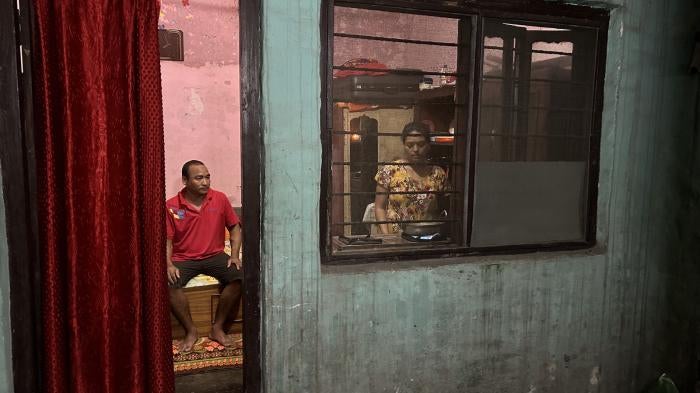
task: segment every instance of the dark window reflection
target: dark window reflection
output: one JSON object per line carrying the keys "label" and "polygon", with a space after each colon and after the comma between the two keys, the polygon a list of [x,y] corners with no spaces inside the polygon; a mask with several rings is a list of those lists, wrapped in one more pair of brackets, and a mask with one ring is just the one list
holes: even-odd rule
{"label": "dark window reflection", "polygon": [[593,81],[595,32],[582,29],[565,29],[528,25],[517,25],[491,21],[486,24],[485,52],[483,68],[478,154],[475,191],[473,246],[483,246],[584,240],[587,205],[588,158],[593,110]]}

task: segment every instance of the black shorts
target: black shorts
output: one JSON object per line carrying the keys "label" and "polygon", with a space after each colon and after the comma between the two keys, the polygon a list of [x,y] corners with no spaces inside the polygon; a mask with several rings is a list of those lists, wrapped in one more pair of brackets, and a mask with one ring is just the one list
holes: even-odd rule
{"label": "black shorts", "polygon": [[179,269],[180,277],[174,284],[169,284],[169,288],[182,288],[193,278],[199,274],[204,274],[213,277],[219,281],[222,285],[226,285],[237,280],[242,280],[243,276],[242,271],[237,268],[235,264],[231,264],[231,266],[227,267],[229,256],[224,252],[205,259],[200,260],[178,261],[173,262],[174,266]]}

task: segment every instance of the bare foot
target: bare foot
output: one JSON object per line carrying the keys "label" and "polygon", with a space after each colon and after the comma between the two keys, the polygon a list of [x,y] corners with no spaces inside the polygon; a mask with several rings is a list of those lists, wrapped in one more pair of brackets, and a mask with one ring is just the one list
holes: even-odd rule
{"label": "bare foot", "polygon": [[180,342],[180,346],[179,348],[180,352],[187,352],[191,351],[198,338],[196,331],[195,332],[189,333],[186,335],[184,339]]}
{"label": "bare foot", "polygon": [[228,346],[232,343],[228,336],[224,333],[222,329],[214,327],[212,327],[211,331],[209,334],[209,338],[219,343],[224,346]]}

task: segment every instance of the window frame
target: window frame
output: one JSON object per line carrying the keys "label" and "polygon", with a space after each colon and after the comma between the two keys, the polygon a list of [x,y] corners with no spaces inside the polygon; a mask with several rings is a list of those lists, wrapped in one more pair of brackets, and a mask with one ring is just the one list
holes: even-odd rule
{"label": "window frame", "polygon": [[[320,207],[319,211],[321,260],[322,264],[348,264],[498,254],[515,254],[539,251],[560,251],[593,248],[596,243],[596,225],[601,133],[609,11],[605,9],[571,5],[542,0],[521,0],[515,3],[502,0],[488,0],[476,5],[470,0],[443,1],[415,0],[322,0],[321,13],[321,55],[320,60],[321,82],[321,133],[322,155]],[[333,104],[332,90],[333,76],[334,6],[339,6],[380,11],[397,12],[457,18],[471,18],[471,46],[466,54],[458,52],[457,56],[467,55],[475,63],[466,72],[468,76],[466,122],[470,128],[467,133],[465,159],[467,183],[464,188],[464,208],[462,214],[462,239],[458,239],[457,244],[406,250],[386,249],[378,248],[345,255],[333,255],[331,230],[332,224],[331,206],[332,200],[331,174],[332,160],[332,135],[327,131],[332,124]],[[480,78],[484,51],[483,38],[484,22],[486,18],[524,24],[538,22],[554,26],[594,28],[596,32],[595,66],[589,147],[587,189],[587,208],[584,241],[543,243],[480,247],[473,247],[469,245],[473,230],[473,215],[480,112],[479,108],[481,84]]]}

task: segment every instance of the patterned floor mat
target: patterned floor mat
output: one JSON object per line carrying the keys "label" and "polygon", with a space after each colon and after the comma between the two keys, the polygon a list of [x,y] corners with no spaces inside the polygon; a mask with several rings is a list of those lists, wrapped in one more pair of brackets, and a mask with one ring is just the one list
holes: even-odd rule
{"label": "patterned floor mat", "polygon": [[243,364],[242,334],[228,334],[233,344],[230,346],[225,347],[217,342],[205,337],[198,339],[191,351],[187,352],[179,352],[177,348],[181,340],[173,340],[173,350],[174,370],[176,375],[200,372],[212,369],[231,368],[241,368]]}

